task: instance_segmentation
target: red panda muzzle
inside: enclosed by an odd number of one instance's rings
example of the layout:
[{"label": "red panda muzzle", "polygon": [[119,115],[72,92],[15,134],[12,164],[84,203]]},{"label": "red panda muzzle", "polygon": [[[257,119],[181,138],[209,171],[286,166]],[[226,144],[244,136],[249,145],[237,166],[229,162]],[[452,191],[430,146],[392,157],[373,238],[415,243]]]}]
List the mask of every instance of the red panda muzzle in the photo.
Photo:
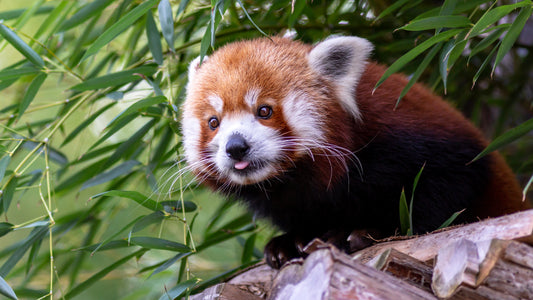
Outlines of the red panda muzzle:
[{"label": "red panda muzzle", "polygon": [[393,75],[374,92],[374,87],[386,68],[368,60],[373,46],[366,40],[355,37],[332,37],[314,46],[279,38],[244,41],[225,45],[199,64],[198,59],[191,63],[182,123],[184,151],[190,168],[202,183],[242,201],[255,213],[269,219],[287,234],[272,240],[265,249],[265,256],[270,266],[279,267],[287,260],[302,255],[300,248],[315,237],[322,238],[349,252],[351,245],[366,245],[366,239],[355,237],[351,232],[368,232],[377,238],[395,234],[399,227],[399,200],[402,189],[410,196],[414,178],[424,165],[423,171],[414,194],[413,233],[423,233],[436,229],[455,212],[466,209],[455,222],[473,222],[482,218],[510,213],[531,207],[528,202],[522,202],[520,188],[510,169],[498,153],[493,153],[478,161],[468,164],[487,144],[481,133],[455,109],[421,85],[415,84],[395,109],[397,99],[408,81],[403,75]]}]

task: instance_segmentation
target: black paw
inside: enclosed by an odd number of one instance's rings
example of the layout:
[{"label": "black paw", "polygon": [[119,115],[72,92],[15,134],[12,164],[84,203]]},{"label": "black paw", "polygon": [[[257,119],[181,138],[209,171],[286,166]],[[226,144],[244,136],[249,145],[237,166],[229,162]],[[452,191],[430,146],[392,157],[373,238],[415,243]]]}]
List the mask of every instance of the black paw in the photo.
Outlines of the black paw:
[{"label": "black paw", "polygon": [[278,269],[284,264],[291,259],[305,256],[305,253],[303,253],[303,248],[306,244],[302,240],[289,234],[283,234],[285,235],[278,236],[272,239],[265,247],[264,254],[267,264],[273,268]]}]

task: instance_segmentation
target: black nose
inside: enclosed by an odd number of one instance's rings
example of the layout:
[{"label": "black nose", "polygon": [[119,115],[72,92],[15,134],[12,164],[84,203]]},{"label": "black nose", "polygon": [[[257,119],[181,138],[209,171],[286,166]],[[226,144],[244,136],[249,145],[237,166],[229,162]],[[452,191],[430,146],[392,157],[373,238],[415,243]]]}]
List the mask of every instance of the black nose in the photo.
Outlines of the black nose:
[{"label": "black nose", "polygon": [[226,152],[229,157],[235,160],[240,161],[241,161],[248,152],[249,150],[249,146],[246,142],[246,141],[242,136],[237,134],[234,134],[230,136],[226,145]]}]

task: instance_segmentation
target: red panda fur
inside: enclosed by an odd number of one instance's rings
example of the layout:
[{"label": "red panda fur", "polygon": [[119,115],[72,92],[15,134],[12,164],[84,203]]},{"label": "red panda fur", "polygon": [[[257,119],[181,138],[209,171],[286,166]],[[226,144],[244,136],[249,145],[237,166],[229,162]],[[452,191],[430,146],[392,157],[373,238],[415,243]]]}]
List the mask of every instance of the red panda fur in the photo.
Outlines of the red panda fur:
[{"label": "red panda fur", "polygon": [[407,83],[405,76],[394,74],[373,92],[376,83],[385,71],[385,67],[367,60],[372,46],[365,40],[353,37],[335,37],[315,46],[282,38],[262,39],[232,43],[222,47],[200,64],[198,59],[191,63],[186,101],[183,106],[183,143],[190,168],[200,181],[214,189],[243,201],[256,213],[269,219],[288,234],[270,242],[265,251],[267,262],[276,267],[291,257],[300,255],[294,243],[358,229],[375,229],[383,235],[394,234],[398,228],[398,203],[402,187],[410,191],[414,177],[422,166],[426,163],[415,197],[414,223],[416,232],[432,231],[454,212],[465,209],[459,220],[464,223],[530,208],[530,203],[521,201],[520,188],[509,167],[498,153],[494,152],[479,161],[469,164],[470,160],[488,144],[482,133],[454,108],[420,84],[415,84],[395,108],[397,98]]}]

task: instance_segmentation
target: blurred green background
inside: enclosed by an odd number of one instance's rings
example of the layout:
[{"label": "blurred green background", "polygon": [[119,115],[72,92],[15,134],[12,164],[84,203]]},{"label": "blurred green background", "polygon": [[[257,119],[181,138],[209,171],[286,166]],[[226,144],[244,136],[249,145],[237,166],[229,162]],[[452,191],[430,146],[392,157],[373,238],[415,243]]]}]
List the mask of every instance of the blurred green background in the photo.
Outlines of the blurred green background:
[{"label": "blurred green background", "polygon": [[242,207],[196,185],[181,159],[179,123],[180,104],[184,97],[187,63],[200,54],[207,54],[225,43],[241,39],[292,32],[296,38],[312,44],[332,34],[356,35],[369,39],[376,46],[373,59],[405,73],[414,81],[422,82],[450,101],[483,130],[488,139],[502,137],[496,144],[517,174],[525,192],[533,174],[533,38],[532,5],[530,1],[342,1],[232,1],[104,0],[86,1],[0,1],[0,166],[0,278],[0,294],[21,299],[167,299],[197,291],[260,259],[263,246],[277,232],[266,221],[256,220]]}]

